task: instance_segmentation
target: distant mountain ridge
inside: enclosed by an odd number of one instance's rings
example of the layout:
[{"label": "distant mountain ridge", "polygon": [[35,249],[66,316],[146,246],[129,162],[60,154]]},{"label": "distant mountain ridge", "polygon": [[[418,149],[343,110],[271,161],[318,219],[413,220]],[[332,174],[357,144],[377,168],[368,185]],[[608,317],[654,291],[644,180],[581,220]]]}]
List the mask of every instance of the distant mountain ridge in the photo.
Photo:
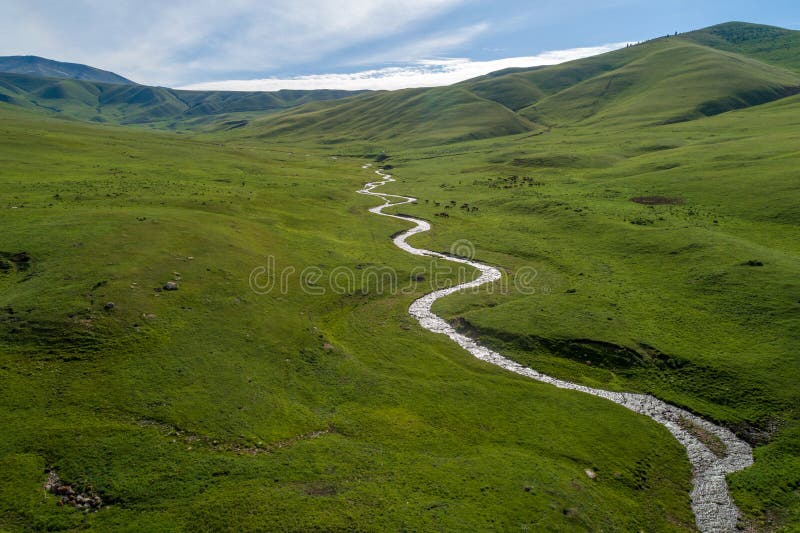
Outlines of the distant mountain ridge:
[{"label": "distant mountain ridge", "polygon": [[[117,124],[133,124],[156,123],[161,127],[172,128],[176,122],[191,121],[195,124],[210,120],[220,115],[234,113],[251,113],[262,114],[286,109],[311,102],[343,98],[359,94],[359,91],[319,90],[291,90],[266,92],[187,91],[133,84],[113,84],[70,79],[57,79],[10,73],[0,73],[0,102],[48,114],[55,114],[86,121]],[[237,127],[242,124],[241,117],[237,117]]]},{"label": "distant mountain ridge", "polygon": [[[694,31],[655,39],[604,54],[552,66],[503,70],[445,87],[353,92],[331,90],[256,92],[188,91],[131,84],[52,78],[45,66],[59,69],[62,76],[70,74],[62,63],[39,59],[29,65],[15,66],[27,73],[4,73],[0,57],[0,102],[36,111],[90,121],[123,124],[144,124],[171,129],[238,129],[237,134],[253,137],[313,140],[327,144],[357,141],[380,142],[403,138],[417,145],[435,145],[467,140],[546,131],[553,127],[592,123],[605,127],[638,124],[660,125],[687,121],[766,103],[800,93],[800,31],[748,23],[730,22]],[[79,66],[74,76],[99,75],[97,69]]]},{"label": "distant mountain ridge", "polygon": [[0,58],[0,72],[19,74],[48,78],[69,79],[128,85],[136,85],[136,83],[115,73],[80,64],[57,61],[35,56],[6,56]]}]

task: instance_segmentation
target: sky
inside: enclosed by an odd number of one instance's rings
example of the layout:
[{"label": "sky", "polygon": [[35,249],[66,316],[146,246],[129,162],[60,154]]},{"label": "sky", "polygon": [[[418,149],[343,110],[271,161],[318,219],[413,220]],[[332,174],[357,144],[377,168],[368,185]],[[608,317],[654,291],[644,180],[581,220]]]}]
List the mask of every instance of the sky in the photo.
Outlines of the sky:
[{"label": "sky", "polygon": [[449,84],[504,68],[552,64],[608,51],[630,43],[734,20],[800,29],[800,2],[796,0],[673,0],[335,0],[135,0],[2,0],[4,16],[0,20],[0,55],[34,55],[107,69],[140,83],[181,88],[243,90],[314,89],[391,89]]}]

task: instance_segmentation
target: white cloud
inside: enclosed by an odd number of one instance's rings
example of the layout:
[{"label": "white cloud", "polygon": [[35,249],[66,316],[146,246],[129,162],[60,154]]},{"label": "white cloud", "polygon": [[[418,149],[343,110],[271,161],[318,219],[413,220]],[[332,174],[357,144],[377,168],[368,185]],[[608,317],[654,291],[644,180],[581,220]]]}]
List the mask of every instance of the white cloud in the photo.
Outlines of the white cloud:
[{"label": "white cloud", "polygon": [[0,17],[0,50],[5,54],[34,54],[61,60],[85,63],[115,71],[142,83],[173,84],[238,72],[256,72],[317,61],[335,52],[403,33],[470,0],[304,0],[300,2],[288,0],[175,0],[168,2],[161,0],[72,0],[4,0],[3,8],[8,16]]},{"label": "white cloud", "polygon": [[401,62],[412,62],[423,58],[436,57],[447,51],[469,42],[490,29],[489,25],[484,23],[462,27],[438,33],[426,38],[403,43],[388,50],[375,53],[363,54],[351,63],[357,65],[372,65],[386,62],[387,58],[396,63]]},{"label": "white cloud", "polygon": [[599,46],[545,52],[535,56],[515,57],[484,61],[474,61],[467,59],[441,59],[417,61],[407,66],[389,67],[342,74],[327,74],[309,75],[286,78],[273,78],[219,81],[193,84],[182,87],[181,89],[247,91],[274,91],[284,89],[302,89],[391,90],[416,87],[427,87],[448,85],[507,68],[522,68],[557,64],[603,53],[624,47],[628,43],[615,43]]}]

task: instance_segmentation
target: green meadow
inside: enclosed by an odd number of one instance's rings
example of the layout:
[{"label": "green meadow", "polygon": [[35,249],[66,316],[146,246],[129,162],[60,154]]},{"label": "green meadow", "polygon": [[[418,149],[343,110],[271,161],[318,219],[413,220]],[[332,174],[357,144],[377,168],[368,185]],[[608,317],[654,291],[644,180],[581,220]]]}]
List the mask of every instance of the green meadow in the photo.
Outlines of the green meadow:
[{"label": "green meadow", "polygon": [[[367,212],[379,200],[355,193],[382,164],[398,179],[380,190],[419,198],[395,210],[432,221],[433,231],[412,238],[413,245],[448,252],[454,243],[469,240],[478,259],[503,269],[505,283],[439,300],[433,310],[481,342],[538,371],[598,388],[649,393],[730,428],[754,446],[755,465],[727,478],[745,529],[790,531],[800,523],[800,363],[795,352],[800,336],[800,180],[800,78],[797,31],[733,23],[553,67],[505,71],[450,87],[360,94],[195,95],[197,106],[183,107],[167,89],[107,105],[103,121],[93,115],[99,97],[122,94],[124,88],[61,80],[62,93],[20,76],[0,78],[0,461],[0,530],[422,530],[693,531],[687,453],[665,428],[610,402],[525,379],[473,358],[445,337],[424,331],[406,311],[435,282],[455,283],[460,274],[397,249],[389,238],[409,225]],[[81,492],[103,498],[98,512],[75,510],[42,488],[50,470]],[[513,280],[525,271],[536,273],[523,292]],[[379,285],[390,266],[399,291]],[[45,92],[58,104],[42,108]]]},{"label": "green meadow", "polygon": [[[402,211],[435,221],[433,230],[414,241],[427,248],[448,251],[452,242],[465,237],[472,241],[479,260],[502,267],[507,271],[509,291],[494,286],[481,294],[459,294],[437,303],[435,311],[504,354],[547,373],[600,388],[647,392],[732,428],[756,447],[756,466],[730,477],[739,505],[758,515],[797,509],[800,460],[797,455],[800,363],[793,351],[800,340],[800,244],[797,170],[786,162],[798,157],[796,130],[800,120],[800,99],[796,97],[758,108],[680,125],[660,126],[598,137],[579,128],[542,135],[534,148],[525,140],[475,143],[462,153],[440,157],[429,151],[404,153],[393,170],[399,181],[388,186],[420,198],[417,206],[404,206]],[[535,268],[534,293],[515,291],[513,279],[521,267]]]},{"label": "green meadow", "polygon": [[[333,159],[315,152],[244,148],[124,129],[44,119],[2,110],[3,252],[30,254],[29,265],[2,274],[2,405],[0,522],[6,529],[259,529],[386,529],[589,528],[601,523],[611,529],[692,527],[688,504],[689,468],[682,449],[661,427],[618,406],[527,381],[475,360],[447,341],[417,328],[405,311],[411,300],[426,290],[423,282],[407,294],[379,294],[374,284],[358,285],[345,294],[307,295],[294,275],[287,290],[258,295],[249,288],[250,271],[274,255],[277,268],[317,266],[325,275],[337,266],[394,265],[401,281],[425,263],[396,249],[388,238],[399,225],[366,212],[375,201],[353,192],[372,176],[357,160]],[[106,506],[95,514],[60,506],[42,490],[45,469],[55,469],[61,478],[101,496]],[[178,291],[153,290],[178,278]],[[586,468],[599,472],[595,481],[586,477]]]}]

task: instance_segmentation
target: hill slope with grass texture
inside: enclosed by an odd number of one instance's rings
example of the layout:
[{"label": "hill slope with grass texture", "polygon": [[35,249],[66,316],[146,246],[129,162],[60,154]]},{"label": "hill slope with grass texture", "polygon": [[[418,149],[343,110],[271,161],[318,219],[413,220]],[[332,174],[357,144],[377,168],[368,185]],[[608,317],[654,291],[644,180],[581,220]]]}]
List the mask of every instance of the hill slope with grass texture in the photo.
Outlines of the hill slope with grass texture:
[{"label": "hill slope with grass texture", "polygon": [[263,117],[240,131],[245,135],[256,135],[261,138],[277,137],[303,142],[314,141],[330,144],[340,144],[356,139],[363,139],[391,144],[398,139],[416,145],[445,143],[478,138],[495,137],[524,132],[534,129],[535,125],[495,102],[487,100],[459,87],[455,86],[430,89],[411,89],[367,95],[344,102],[322,103],[297,109],[274,117]]},{"label": "hill slope with grass texture", "polygon": [[684,37],[703,45],[753,57],[772,64],[800,71],[800,57],[796,52],[800,44],[800,31],[787,29],[771,26],[734,22],[730,22],[683,34]]},{"label": "hill slope with grass texture", "polygon": [[157,129],[177,129],[196,128],[212,121],[216,127],[223,130],[240,127],[251,117],[320,100],[331,100],[357,95],[360,91],[310,90],[262,92],[188,91],[157,87],[91,82],[72,79],[56,79],[25,74],[0,73],[0,102],[13,105],[50,116],[113,124],[146,124]]},{"label": "hill slope with grass texture", "polygon": [[[298,108],[286,113],[264,117],[247,125],[237,134],[297,142],[312,140],[320,143],[344,145],[354,142],[367,141],[383,146],[419,146],[498,137],[525,132],[538,133],[549,127],[587,122],[601,128],[687,121],[771,102],[800,92],[800,73],[790,68],[791,62],[774,60],[752,40],[719,41],[702,37],[719,33],[712,28],[706,31],[654,40],[601,55],[552,66],[495,73],[448,87],[387,92],[336,102]],[[787,57],[798,51],[797,31],[783,30],[781,44],[790,48],[774,57]],[[750,35],[751,25],[731,24],[728,31]]]},{"label": "hill slope with grass texture", "polygon": [[391,159],[398,182],[387,186],[387,191],[419,197],[417,206],[403,206],[403,212],[434,221],[432,231],[415,238],[414,246],[446,251],[454,240],[467,238],[477,247],[477,260],[504,268],[510,280],[524,267],[537,271],[534,294],[493,292],[453,295],[437,303],[433,310],[460,329],[523,364],[549,374],[599,388],[646,392],[726,425],[755,446],[755,466],[729,477],[733,495],[751,525],[769,530],[799,524],[800,440],[798,332],[800,328],[800,222],[796,168],[800,95],[768,104],[679,124],[642,126],[599,134],[593,125],[556,129],[536,137],[520,136],[425,149],[397,151]]},{"label": "hill slope with grass texture", "polygon": [[612,127],[639,121],[644,123],[685,121],[769,102],[800,92],[800,75],[741,56],[688,43],[679,38],[665,38],[638,46],[646,49],[646,53],[637,53],[637,57],[621,66],[591,77],[521,110],[521,114],[531,120],[553,124],[567,124],[585,121],[600,127]]}]

